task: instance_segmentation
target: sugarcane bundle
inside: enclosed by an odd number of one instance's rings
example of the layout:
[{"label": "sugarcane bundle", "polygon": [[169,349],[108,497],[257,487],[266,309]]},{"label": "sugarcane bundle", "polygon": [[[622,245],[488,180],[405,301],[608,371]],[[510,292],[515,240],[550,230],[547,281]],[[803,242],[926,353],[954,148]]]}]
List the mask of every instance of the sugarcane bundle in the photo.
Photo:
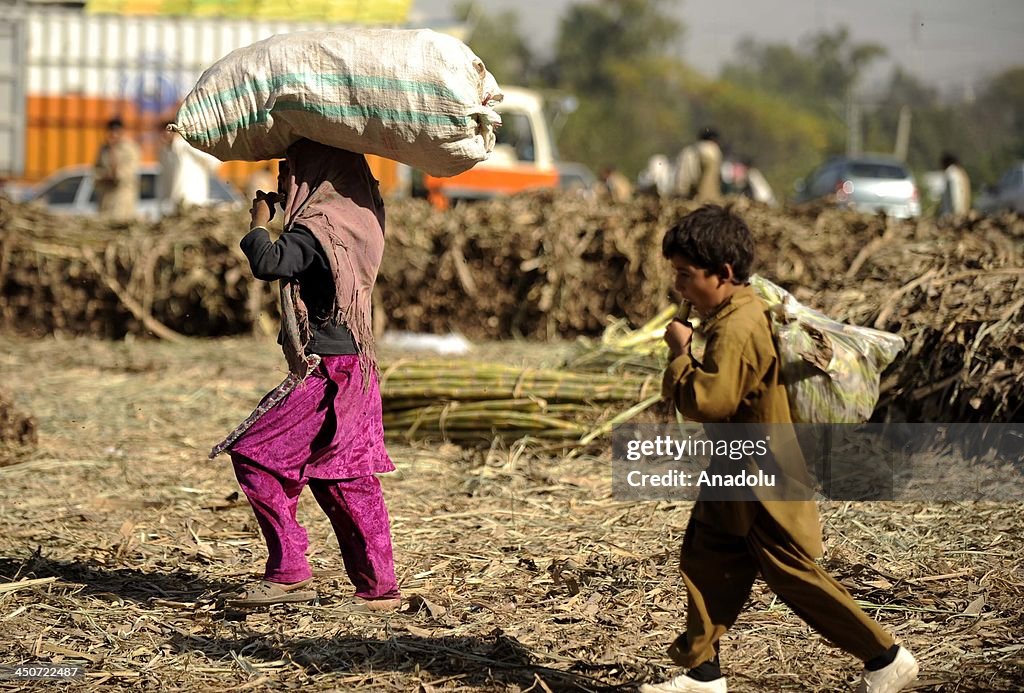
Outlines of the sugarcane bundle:
[{"label": "sugarcane bundle", "polygon": [[385,430],[392,436],[408,438],[443,438],[456,442],[486,443],[494,439],[513,440],[526,437],[561,442],[569,446],[584,445],[606,433],[625,416],[632,416],[655,404],[660,399],[658,378],[641,375],[612,375],[562,369],[523,368],[501,364],[474,363],[436,359],[394,363],[382,371],[381,380]]},{"label": "sugarcane bundle", "polygon": [[578,338],[579,349],[575,355],[569,359],[567,366],[575,369],[601,371],[609,373],[633,372],[640,373],[660,373],[667,363],[667,351],[663,339],[665,328],[677,310],[677,306],[670,305],[634,331],[624,319],[613,319],[597,341],[584,337]]}]

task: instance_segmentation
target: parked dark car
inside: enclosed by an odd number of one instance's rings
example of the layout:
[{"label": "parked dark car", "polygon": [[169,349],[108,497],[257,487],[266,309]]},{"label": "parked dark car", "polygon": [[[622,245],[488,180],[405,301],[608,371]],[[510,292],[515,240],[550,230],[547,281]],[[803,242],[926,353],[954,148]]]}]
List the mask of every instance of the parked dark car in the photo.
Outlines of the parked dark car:
[{"label": "parked dark car", "polygon": [[873,214],[881,212],[895,218],[915,218],[920,216],[921,209],[917,185],[913,175],[903,163],[893,158],[871,155],[856,157],[839,157],[828,160],[795,185],[795,202],[808,202],[814,200],[828,200],[839,206],[850,208],[863,213]]},{"label": "parked dark car", "polygon": [[983,188],[976,201],[976,206],[979,211],[986,213],[992,213],[1002,211],[1015,211],[1019,213],[1024,213],[1024,161],[1019,161],[1004,172],[995,186]]}]

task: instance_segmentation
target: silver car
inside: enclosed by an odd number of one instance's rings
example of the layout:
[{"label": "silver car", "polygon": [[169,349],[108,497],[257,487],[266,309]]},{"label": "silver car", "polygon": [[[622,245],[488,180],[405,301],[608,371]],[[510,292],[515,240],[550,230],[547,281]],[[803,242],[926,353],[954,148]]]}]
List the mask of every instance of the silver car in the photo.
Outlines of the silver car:
[{"label": "silver car", "polygon": [[592,171],[584,164],[575,162],[556,162],[556,167],[558,171],[559,183],[560,190],[575,192],[586,192],[592,190],[597,181],[596,177]]},{"label": "silver car", "polygon": [[[81,165],[61,169],[33,188],[25,192],[20,201],[25,202],[40,202],[51,212],[90,215],[97,213],[97,201],[93,183],[93,170],[91,166]],[[162,209],[156,194],[159,166],[155,164],[144,164],[140,166],[139,197],[136,207],[136,213],[139,218],[153,221],[162,216]],[[242,197],[229,184],[214,175],[210,175],[210,204],[240,207],[245,203]]]},{"label": "silver car", "polygon": [[979,195],[975,205],[979,211],[986,213],[993,213],[1006,210],[1024,213],[1024,161],[1019,161],[1009,168],[1001,177],[995,187],[986,187]]},{"label": "silver car", "polygon": [[918,189],[913,175],[902,162],[889,157],[879,156],[862,156],[858,157],[840,157],[828,160],[795,185],[795,202],[808,202],[814,200],[828,200],[835,204],[869,214],[883,213],[890,217],[903,219],[920,217],[921,210]]}]

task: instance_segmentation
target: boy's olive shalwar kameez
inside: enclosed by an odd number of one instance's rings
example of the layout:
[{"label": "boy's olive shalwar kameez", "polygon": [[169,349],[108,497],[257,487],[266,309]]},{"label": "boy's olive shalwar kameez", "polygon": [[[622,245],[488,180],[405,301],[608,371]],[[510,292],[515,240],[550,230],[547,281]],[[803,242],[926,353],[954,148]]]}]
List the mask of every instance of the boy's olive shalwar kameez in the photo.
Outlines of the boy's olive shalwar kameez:
[{"label": "boy's olive shalwar kameez", "polygon": [[[808,624],[842,649],[865,661],[884,653],[895,641],[857,606],[848,592],[814,562],[822,553],[820,523],[803,457],[791,427],[771,426],[768,456],[741,460],[712,459],[710,473],[759,472],[777,475],[775,488],[754,487],[747,500],[708,500],[704,488],[692,511],[681,551],[681,568],[688,591],[687,631],[669,648],[672,659],[681,666],[694,667],[717,656],[719,638],[733,625],[748,597],[755,577],[760,573],[770,588]],[[780,367],[764,303],[748,285],[743,287],[700,326],[707,344],[700,363],[689,353],[672,360],[664,374],[663,393],[687,419],[703,423],[714,438],[716,423],[733,425],[719,430],[729,437],[765,436],[757,432],[757,424],[791,424],[788,399],[780,378]]]}]

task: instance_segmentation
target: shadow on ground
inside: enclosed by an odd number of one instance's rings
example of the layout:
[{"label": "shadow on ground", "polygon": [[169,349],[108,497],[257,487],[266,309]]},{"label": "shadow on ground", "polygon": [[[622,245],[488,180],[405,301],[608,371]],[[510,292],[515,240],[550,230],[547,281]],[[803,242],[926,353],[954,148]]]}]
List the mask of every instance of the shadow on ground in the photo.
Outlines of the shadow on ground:
[{"label": "shadow on ground", "polygon": [[84,586],[79,594],[97,596],[116,597],[123,600],[144,604],[155,598],[187,602],[213,599],[221,593],[236,588],[237,584],[199,576],[191,572],[179,569],[166,572],[154,572],[152,568],[145,570],[129,568],[110,568],[93,561],[59,561],[46,558],[38,552],[26,558],[0,557],[0,582],[12,582],[17,580],[55,577],[63,582],[79,584]]},{"label": "shadow on ground", "polygon": [[574,664],[564,671],[537,664],[535,656],[515,638],[497,629],[487,637],[461,636],[433,638],[403,635],[387,639],[371,639],[348,636],[291,639],[286,642],[273,642],[266,636],[254,634],[250,637],[233,639],[208,639],[181,635],[170,642],[181,652],[200,652],[213,661],[242,657],[252,663],[288,660],[301,665],[310,676],[338,673],[355,674],[366,673],[368,685],[372,685],[373,672],[421,672],[437,681],[456,679],[463,685],[506,688],[517,686],[522,690],[569,692],[591,691],[605,693],[636,691],[637,680],[610,684],[601,678],[618,678],[638,672],[625,672],[619,666]]}]

